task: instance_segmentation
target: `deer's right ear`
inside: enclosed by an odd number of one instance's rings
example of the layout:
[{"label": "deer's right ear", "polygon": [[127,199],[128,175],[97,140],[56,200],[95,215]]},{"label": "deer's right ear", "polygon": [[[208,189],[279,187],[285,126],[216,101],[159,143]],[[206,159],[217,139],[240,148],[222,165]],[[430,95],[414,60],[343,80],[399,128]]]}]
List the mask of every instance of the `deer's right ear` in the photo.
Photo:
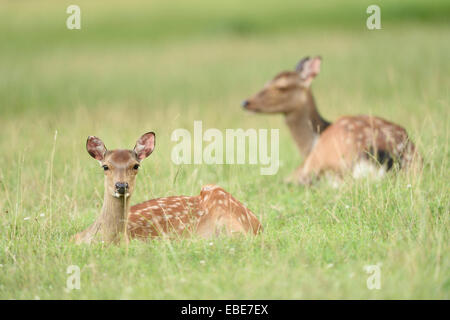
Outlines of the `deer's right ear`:
[{"label": "deer's right ear", "polygon": [[104,158],[105,154],[107,150],[104,144],[100,138],[93,136],[89,136],[86,143],[86,148],[88,152],[91,156],[97,160],[102,161]]},{"label": "deer's right ear", "polygon": [[310,57],[308,56],[303,58],[298,62],[298,63],[296,67],[296,72],[301,73],[301,72],[303,69],[306,62],[310,60]]},{"label": "deer's right ear", "polygon": [[298,64],[296,68],[296,72],[299,74],[302,81],[305,86],[308,87],[310,86],[312,81],[319,73],[320,72],[321,58],[322,57],[318,56],[311,59],[310,57],[306,57],[301,60]]}]

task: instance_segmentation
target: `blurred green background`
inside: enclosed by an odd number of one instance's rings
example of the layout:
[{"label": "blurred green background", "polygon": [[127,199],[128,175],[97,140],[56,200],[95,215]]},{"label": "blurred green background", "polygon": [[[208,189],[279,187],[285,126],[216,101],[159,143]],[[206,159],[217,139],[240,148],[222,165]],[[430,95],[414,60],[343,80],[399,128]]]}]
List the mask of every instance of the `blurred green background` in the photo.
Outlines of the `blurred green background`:
[{"label": "blurred green background", "polygon": [[[236,1],[83,1],[0,1],[0,191],[0,298],[433,298],[449,299],[449,189],[448,150],[450,63],[450,1]],[[426,160],[424,173],[420,177],[390,176],[380,183],[348,182],[338,191],[323,183],[311,189],[283,185],[283,179],[302,161],[281,116],[250,115],[241,110],[240,102],[254,93],[281,70],[292,69],[303,56],[318,54],[323,57],[322,71],[312,85],[320,113],[329,121],[346,114],[374,114],[398,123],[406,128]],[[102,172],[84,149],[87,135],[99,135],[108,148],[131,148],[141,134],[151,130],[157,132],[157,149],[144,163],[138,178],[133,203],[160,196],[198,193],[202,184],[218,183],[251,208],[262,221],[266,232],[256,239],[222,239],[211,242],[196,239],[173,242],[132,243],[130,248],[78,247],[68,243],[70,236],[90,225],[100,209],[103,191]],[[259,176],[259,166],[176,166],[170,161],[172,131],[177,128],[193,129],[193,120],[203,120],[203,128],[280,128],[280,170],[276,176]],[[367,290],[364,265],[383,263],[383,290]],[[67,266],[74,264],[82,267],[82,291],[64,292]],[[81,7],[81,30],[66,29],[67,7],[72,3]],[[367,7],[375,3],[381,7],[381,30],[366,29]]]},{"label": "blurred green background", "polygon": [[[386,59],[386,46],[393,50],[408,50],[401,44],[420,30],[424,34],[432,26],[441,32],[430,32],[428,41],[433,43],[447,40],[446,29],[449,23],[450,5],[447,1],[377,1],[381,7],[382,30],[370,31],[366,29],[367,9],[371,1],[263,1],[223,1],[130,1],[125,4],[121,1],[78,1],[82,14],[82,30],[67,30],[65,22],[68,16],[65,12],[71,1],[2,1],[0,14],[2,83],[1,90],[2,111],[15,113],[35,108],[52,110],[77,106],[80,102],[89,103],[91,108],[100,101],[109,102],[132,99],[140,103],[151,103],[158,99],[177,99],[172,91],[181,91],[184,99],[198,102],[199,91],[209,91],[215,100],[225,90],[233,91],[243,86],[244,95],[262,82],[253,81],[254,68],[266,73],[265,79],[281,69],[292,67],[303,55],[319,53],[324,56],[326,69],[337,69],[346,59],[353,58],[355,64],[372,62],[368,71],[386,69],[379,64]],[[417,43],[415,50],[424,54],[439,54],[437,46],[427,47],[428,43]],[[400,52],[390,57],[392,65],[401,57],[404,65],[414,63],[408,52]],[[266,58],[275,54],[282,63],[277,65]],[[222,71],[227,72],[210,82],[209,76]],[[222,51],[226,58],[218,57],[215,50]],[[248,65],[245,70],[237,64],[243,61]]]}]

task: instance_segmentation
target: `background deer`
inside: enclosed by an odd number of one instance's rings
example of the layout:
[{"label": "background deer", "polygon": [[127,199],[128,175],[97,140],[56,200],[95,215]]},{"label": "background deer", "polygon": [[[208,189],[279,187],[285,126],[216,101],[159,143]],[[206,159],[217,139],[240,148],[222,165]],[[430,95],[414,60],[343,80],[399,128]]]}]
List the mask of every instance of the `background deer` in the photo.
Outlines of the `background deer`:
[{"label": "background deer", "polygon": [[323,119],[317,110],[311,90],[311,81],[320,73],[321,57],[312,58],[306,57],[299,62],[295,71],[288,71],[282,72],[264,86],[262,90],[249,99],[244,101],[242,105],[247,110],[264,113],[282,113],[301,154],[305,159],[303,163],[286,181],[304,184],[310,184],[314,177],[318,177],[327,171],[331,171],[341,176],[345,172],[351,171],[355,178],[372,173],[381,176],[395,165],[401,168],[411,167],[413,163],[421,164],[421,160],[413,143],[409,140],[406,130],[398,125],[378,117],[364,115],[340,117],[334,124]]},{"label": "background deer", "polygon": [[202,188],[199,196],[176,196],[154,199],[129,207],[129,200],[134,190],[136,177],[142,160],[149,156],[153,152],[155,145],[155,135],[152,131],[140,137],[133,150],[116,150],[108,151],[103,143],[99,138],[92,136],[88,137],[86,147],[89,154],[100,162],[105,174],[104,193],[104,200],[101,212],[96,221],[88,228],[74,237],[76,243],[90,243],[96,240],[103,241],[107,243],[119,241],[121,236],[144,239],[151,237],[168,236],[190,236],[194,234],[207,238],[223,232],[228,235],[236,233],[250,233],[257,234],[262,228],[260,222],[254,214],[225,190],[215,185],[207,185]]}]

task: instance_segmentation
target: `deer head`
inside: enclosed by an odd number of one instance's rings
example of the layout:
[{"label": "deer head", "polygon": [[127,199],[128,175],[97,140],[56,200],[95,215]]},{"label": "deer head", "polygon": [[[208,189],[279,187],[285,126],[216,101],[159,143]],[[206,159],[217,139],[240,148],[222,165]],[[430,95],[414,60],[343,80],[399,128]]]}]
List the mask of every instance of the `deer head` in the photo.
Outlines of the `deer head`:
[{"label": "deer head", "polygon": [[147,157],[153,152],[155,145],[155,133],[149,132],[139,137],[133,150],[120,149],[111,151],[107,150],[102,140],[94,136],[89,136],[86,145],[86,149],[91,156],[100,162],[105,175],[105,195],[109,195],[116,198],[130,197],[134,190],[136,176],[140,166],[140,162]]},{"label": "deer head", "polygon": [[298,64],[295,71],[285,71],[278,74],[275,78],[270,81],[256,94],[242,103],[242,107],[250,111],[266,113],[282,113],[287,114],[293,111],[298,111],[311,103],[312,97],[310,91],[310,86],[312,81],[320,71],[321,57],[311,58],[307,57],[302,59]]}]

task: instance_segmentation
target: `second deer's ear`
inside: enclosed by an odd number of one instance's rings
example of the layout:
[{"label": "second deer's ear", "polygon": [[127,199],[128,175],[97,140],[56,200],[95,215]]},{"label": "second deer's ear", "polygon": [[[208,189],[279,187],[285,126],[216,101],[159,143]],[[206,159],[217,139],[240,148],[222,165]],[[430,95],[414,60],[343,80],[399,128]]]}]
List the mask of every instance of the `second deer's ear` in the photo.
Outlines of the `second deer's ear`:
[{"label": "second deer's ear", "polygon": [[148,132],[140,137],[136,143],[136,146],[134,147],[134,151],[136,154],[139,161],[141,161],[147,157],[153,152],[155,145],[155,133],[153,132]]},{"label": "second deer's ear", "polygon": [[296,70],[299,74],[303,83],[306,87],[309,87],[312,81],[319,73],[320,72],[321,58],[322,57],[318,56],[311,59],[311,58],[307,57],[301,60],[298,64]]},{"label": "second deer's ear", "polygon": [[104,144],[100,138],[93,136],[89,136],[86,143],[86,148],[88,152],[91,156],[97,160],[102,161],[104,158],[105,154],[107,150]]},{"label": "second deer's ear", "polygon": [[299,61],[296,67],[296,72],[301,73],[302,69],[303,70],[305,64],[309,59],[310,61],[310,57],[308,56],[306,57],[305,57]]}]

